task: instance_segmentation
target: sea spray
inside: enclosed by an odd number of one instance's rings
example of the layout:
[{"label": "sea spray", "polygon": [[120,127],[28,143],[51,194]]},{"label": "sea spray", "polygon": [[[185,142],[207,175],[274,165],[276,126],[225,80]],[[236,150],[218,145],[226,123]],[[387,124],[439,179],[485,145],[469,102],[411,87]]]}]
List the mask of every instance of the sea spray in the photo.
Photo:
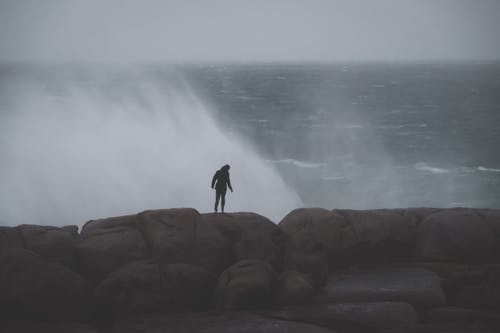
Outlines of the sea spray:
[{"label": "sea spray", "polygon": [[53,225],[80,224],[90,219],[131,213],[148,209],[179,207],[193,207],[202,212],[213,210],[214,193],[210,188],[211,177],[218,168],[227,163],[231,165],[231,178],[235,191],[227,195],[226,211],[254,211],[277,221],[292,209],[302,204],[293,190],[284,183],[273,167],[264,161],[247,145],[234,136],[229,138],[211,115],[210,107],[199,98],[176,71],[166,70],[160,72],[127,68],[112,69],[100,68],[49,68],[44,69],[36,68],[17,70],[2,78],[3,90],[0,118],[0,223],[13,225],[23,223],[49,224]]}]

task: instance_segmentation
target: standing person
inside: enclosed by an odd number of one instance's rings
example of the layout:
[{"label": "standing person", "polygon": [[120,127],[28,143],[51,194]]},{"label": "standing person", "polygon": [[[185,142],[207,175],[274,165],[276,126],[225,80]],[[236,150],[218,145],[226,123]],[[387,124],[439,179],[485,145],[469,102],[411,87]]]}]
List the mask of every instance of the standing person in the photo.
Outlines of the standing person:
[{"label": "standing person", "polygon": [[214,209],[216,213],[218,208],[219,199],[221,199],[221,211],[224,212],[225,200],[225,196],[228,186],[232,193],[234,188],[232,188],[229,176],[229,172],[230,166],[225,164],[221,169],[217,170],[213,177],[211,186],[213,190],[215,184],[216,196]]}]

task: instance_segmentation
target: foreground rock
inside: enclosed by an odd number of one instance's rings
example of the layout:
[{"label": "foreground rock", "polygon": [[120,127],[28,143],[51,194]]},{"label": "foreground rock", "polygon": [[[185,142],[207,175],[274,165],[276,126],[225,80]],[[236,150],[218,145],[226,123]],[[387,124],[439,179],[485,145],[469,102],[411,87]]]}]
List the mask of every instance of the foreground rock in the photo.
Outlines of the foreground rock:
[{"label": "foreground rock", "polygon": [[381,329],[390,329],[402,331],[411,329],[415,327],[417,323],[417,315],[414,309],[411,305],[405,303],[391,302],[374,302],[364,303],[358,302],[356,303],[348,303],[326,304],[310,306],[303,306],[284,309],[279,311],[267,312],[266,315],[279,319],[311,323],[317,325],[334,329],[342,329],[358,331],[377,331]]},{"label": "foreground rock", "polygon": [[342,245],[339,259],[346,260],[350,263],[354,261],[393,260],[409,260],[413,258],[415,244],[415,240],[418,217],[403,210],[378,209],[376,210],[333,210],[343,216],[346,221],[348,226],[343,233]]},{"label": "foreground rock", "polygon": [[14,324],[0,325],[0,331],[3,333],[99,333],[99,330],[91,326],[85,324],[75,323],[32,323],[28,324],[24,323],[25,324]]},{"label": "foreground rock", "polygon": [[296,304],[305,303],[310,301],[313,297],[315,293],[315,289],[311,285],[308,280],[306,275],[300,272],[295,271],[291,270],[288,270],[283,272],[280,276],[279,281],[279,303],[283,305]]},{"label": "foreground rock", "polygon": [[[456,209],[333,210],[315,208],[294,210],[277,226],[265,217],[253,213],[199,214],[195,209],[170,209],[146,211],[139,214],[89,221],[78,235],[76,226],[54,227],[27,225],[0,228],[0,331],[17,330],[92,332],[92,327],[74,325],[74,329],[61,323],[81,322],[90,323],[107,332],[157,332],[171,331],[208,332],[288,332],[341,330],[345,332],[474,332],[498,332],[497,312],[500,307],[500,210]],[[221,311],[215,315],[190,311]],[[143,313],[164,313],[143,317]],[[248,312],[229,313],[235,310]]]},{"label": "foreground rock", "polygon": [[57,227],[30,225],[22,225],[18,227],[21,231],[26,249],[34,252],[40,255],[49,262],[56,262],[62,264],[75,270],[77,269],[76,250],[76,246],[77,226],[70,226],[61,228]]},{"label": "foreground rock", "polygon": [[206,308],[211,301],[211,297],[216,283],[216,276],[201,267],[181,263],[166,265],[161,267],[152,260],[128,264],[113,272],[94,289],[94,296],[101,312],[105,312],[109,315],[140,313],[159,310],[197,310]]},{"label": "foreground rock", "polygon": [[457,305],[469,308],[491,308],[496,309],[500,308],[500,266],[494,266],[487,269],[478,276],[474,276],[466,283],[461,286],[456,293],[455,302]]},{"label": "foreground rock", "polygon": [[441,288],[441,279],[436,274],[424,269],[416,268],[376,268],[372,269],[363,269],[347,271],[340,271],[332,274],[323,294],[313,300],[318,303],[349,302],[391,301],[408,303],[418,308],[430,308],[444,305],[446,300],[443,292]]},{"label": "foreground rock", "polygon": [[21,231],[17,228],[13,227],[8,227],[0,226],[0,252],[3,249],[14,247],[23,248],[24,246],[24,242]]},{"label": "foreground rock", "polygon": [[129,215],[89,221],[85,224],[79,237],[78,250],[82,274],[93,282],[98,283],[103,279],[111,272],[128,263],[149,258],[149,252],[141,232],[139,231],[137,219],[135,215]]},{"label": "foreground rock", "polygon": [[473,262],[475,263],[496,261],[494,262],[499,262],[500,256],[495,250],[497,249],[496,241],[498,240],[493,225],[497,224],[493,222],[487,222],[483,215],[478,210],[468,209],[451,209],[437,212],[430,215],[419,225],[417,235],[417,250],[419,254],[423,259],[439,261]]},{"label": "foreground rock", "polygon": [[433,309],[427,313],[424,319],[428,323],[439,323],[472,324],[486,324],[494,326],[500,326],[500,313],[496,312],[478,310],[468,309],[457,307],[443,307],[439,308]]},{"label": "foreground rock", "polygon": [[[300,244],[308,244],[301,247],[319,247],[315,243],[322,245],[327,251],[331,267],[347,265],[357,262],[394,259],[401,260],[408,260],[412,258],[415,246],[415,232],[418,220],[416,215],[397,210],[368,210],[364,211],[344,210],[329,211],[321,208],[304,208],[292,211],[279,223],[280,227],[288,237],[293,246],[289,246],[294,250],[301,249]],[[311,251],[304,248],[302,252],[307,253]]]},{"label": "foreground rock", "polygon": [[336,333],[334,331],[310,324],[286,321],[277,319],[267,318],[258,315],[243,313],[229,313],[218,315],[212,315],[200,313],[168,315],[155,314],[129,318],[118,321],[112,328],[112,333],[155,333],[166,332],[189,333],[256,333]]},{"label": "foreground rock", "polygon": [[151,249],[153,258],[160,264],[182,263],[186,263],[205,267],[208,270],[218,274],[231,263],[231,250],[227,241],[221,234],[218,229],[202,220],[201,216],[196,210],[192,209],[169,209],[148,211],[138,214],[139,223],[147,243]]},{"label": "foreground rock", "polygon": [[19,320],[24,321],[33,318],[51,318],[74,319],[87,318],[90,302],[90,286],[86,280],[65,266],[55,263],[46,263],[42,257],[28,250],[19,248],[4,249],[0,255],[0,318],[0,322]]},{"label": "foreground rock", "polygon": [[418,328],[416,332],[423,333],[495,333],[499,332],[500,326],[500,314],[496,312],[459,308],[460,307],[444,307],[430,310],[423,318],[423,323]]},{"label": "foreground rock", "polygon": [[217,228],[222,235],[226,238],[231,245],[233,253],[233,262],[248,259],[257,259],[267,261],[277,269],[281,269],[282,258],[283,240],[282,232],[278,226],[265,217],[254,213],[231,213],[215,214],[202,214],[203,222]]},{"label": "foreground rock", "polygon": [[58,227],[51,226],[29,225],[26,224],[15,227],[0,227],[0,251],[5,248],[25,248],[43,257],[46,261],[51,262],[59,263],[75,270],[77,269],[76,250],[76,240],[78,227],[74,226]]},{"label": "foreground rock", "polygon": [[269,263],[261,260],[243,260],[233,265],[224,271],[219,278],[215,293],[215,303],[218,309],[235,309],[264,308],[274,304],[278,290],[278,279],[275,272]]}]

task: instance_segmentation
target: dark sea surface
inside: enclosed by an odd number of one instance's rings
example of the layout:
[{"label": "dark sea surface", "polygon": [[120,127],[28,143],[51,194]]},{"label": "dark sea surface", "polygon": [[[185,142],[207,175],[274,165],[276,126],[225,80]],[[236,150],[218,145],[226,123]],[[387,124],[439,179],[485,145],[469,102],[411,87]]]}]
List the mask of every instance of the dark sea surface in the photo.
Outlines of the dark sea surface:
[{"label": "dark sea surface", "polygon": [[228,133],[235,133],[249,139],[265,159],[276,167],[286,182],[294,187],[306,206],[366,208],[421,206],[451,207],[456,206],[500,208],[500,63],[400,63],[395,64],[376,64],[205,66],[187,69],[189,80],[215,107],[218,123]]},{"label": "dark sea surface", "polygon": [[361,209],[427,206],[500,208],[500,63],[406,63],[384,64],[323,64],[185,65],[40,65],[0,64],[0,224],[38,223],[53,224],[81,223],[92,218],[132,213],[149,208],[193,207],[202,212],[213,210],[213,196],[209,184],[214,171],[226,162],[230,164],[235,193],[227,196],[230,211],[256,211],[278,221],[290,210],[302,206]]}]

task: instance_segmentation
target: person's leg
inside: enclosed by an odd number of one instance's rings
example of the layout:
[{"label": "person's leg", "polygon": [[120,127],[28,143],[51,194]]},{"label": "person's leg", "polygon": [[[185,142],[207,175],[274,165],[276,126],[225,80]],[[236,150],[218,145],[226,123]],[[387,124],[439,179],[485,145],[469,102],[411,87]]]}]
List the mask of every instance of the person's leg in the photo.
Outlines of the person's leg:
[{"label": "person's leg", "polygon": [[225,196],[226,192],[225,191],[221,193],[221,211],[224,212],[225,200]]},{"label": "person's leg", "polygon": [[216,190],[216,197],[214,211],[217,212],[218,205],[219,203],[219,199],[221,195],[220,191]]}]

